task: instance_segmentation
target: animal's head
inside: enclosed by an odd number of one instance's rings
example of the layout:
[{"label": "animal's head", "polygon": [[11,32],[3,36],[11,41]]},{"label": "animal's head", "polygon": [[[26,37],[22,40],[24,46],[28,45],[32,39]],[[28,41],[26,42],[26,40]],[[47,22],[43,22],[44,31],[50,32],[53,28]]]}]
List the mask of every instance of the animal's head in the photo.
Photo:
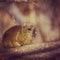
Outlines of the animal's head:
[{"label": "animal's head", "polygon": [[23,32],[30,36],[34,37],[36,34],[36,27],[32,25],[34,24],[31,23],[27,23],[23,26],[22,30]]}]

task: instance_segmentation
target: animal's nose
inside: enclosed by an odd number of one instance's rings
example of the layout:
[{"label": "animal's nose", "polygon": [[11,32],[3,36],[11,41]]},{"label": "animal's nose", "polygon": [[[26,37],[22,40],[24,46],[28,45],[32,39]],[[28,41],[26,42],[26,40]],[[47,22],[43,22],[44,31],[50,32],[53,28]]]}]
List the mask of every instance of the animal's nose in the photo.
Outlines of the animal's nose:
[{"label": "animal's nose", "polygon": [[36,28],[34,28],[32,35],[33,33],[33,37],[37,36],[36,35]]}]

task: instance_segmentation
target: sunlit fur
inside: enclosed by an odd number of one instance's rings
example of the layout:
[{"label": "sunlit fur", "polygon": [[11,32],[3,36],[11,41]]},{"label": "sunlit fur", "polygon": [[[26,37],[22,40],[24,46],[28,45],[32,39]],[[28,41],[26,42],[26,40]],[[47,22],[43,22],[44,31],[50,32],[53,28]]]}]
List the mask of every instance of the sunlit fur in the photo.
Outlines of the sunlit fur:
[{"label": "sunlit fur", "polygon": [[22,26],[18,25],[16,26],[15,26],[6,31],[3,37],[2,44],[3,42],[3,47],[9,48],[12,47],[16,47],[26,45],[31,43],[33,39],[33,30],[34,30],[33,26],[29,25]]}]

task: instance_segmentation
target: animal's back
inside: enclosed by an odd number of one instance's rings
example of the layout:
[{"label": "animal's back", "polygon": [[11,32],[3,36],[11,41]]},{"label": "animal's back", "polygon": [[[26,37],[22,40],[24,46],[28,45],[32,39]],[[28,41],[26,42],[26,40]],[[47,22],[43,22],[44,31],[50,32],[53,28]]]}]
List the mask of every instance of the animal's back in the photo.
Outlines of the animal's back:
[{"label": "animal's back", "polygon": [[17,25],[19,26],[15,26],[7,30],[3,36],[3,40],[2,40],[4,48],[5,47],[10,47],[8,46],[12,47],[18,44],[18,40],[17,42],[18,39],[16,39],[16,36],[19,31],[20,33],[21,27],[22,26]]}]

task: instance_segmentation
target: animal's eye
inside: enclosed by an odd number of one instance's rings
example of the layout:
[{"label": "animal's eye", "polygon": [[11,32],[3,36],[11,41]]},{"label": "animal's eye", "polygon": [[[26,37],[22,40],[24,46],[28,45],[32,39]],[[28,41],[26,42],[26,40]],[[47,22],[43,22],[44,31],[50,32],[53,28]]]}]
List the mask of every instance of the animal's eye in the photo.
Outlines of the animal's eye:
[{"label": "animal's eye", "polygon": [[29,28],[26,30],[30,30],[29,31],[33,28]]}]

